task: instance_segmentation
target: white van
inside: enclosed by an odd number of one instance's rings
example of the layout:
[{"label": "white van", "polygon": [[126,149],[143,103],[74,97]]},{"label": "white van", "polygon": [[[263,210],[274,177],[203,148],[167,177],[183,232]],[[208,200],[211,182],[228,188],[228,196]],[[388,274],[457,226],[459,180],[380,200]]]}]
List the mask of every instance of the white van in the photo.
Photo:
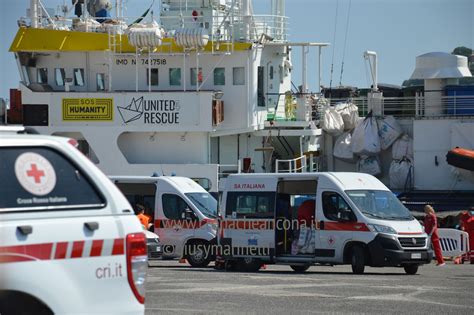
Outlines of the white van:
[{"label": "white van", "polygon": [[287,174],[242,174],[230,175],[227,179],[221,205],[222,220],[219,227],[219,247],[224,260],[231,264],[236,262],[248,270],[258,270],[263,263],[288,264],[296,271],[305,271],[313,264],[351,264],[354,273],[363,273],[365,266],[381,267],[386,266],[404,267],[407,274],[416,274],[419,265],[429,263],[432,258],[429,240],[420,224],[401,203],[386,186],[373,176],[361,173],[309,173]]},{"label": "white van", "polygon": [[174,176],[110,176],[116,185],[133,205],[139,203],[145,206],[145,214],[151,218],[154,228],[154,232],[158,235],[162,245],[163,259],[176,258],[186,258],[192,267],[205,267],[214,258],[211,249],[216,242],[217,220],[217,201],[205,189],[190,178]]},{"label": "white van", "polygon": [[147,259],[145,234],[129,203],[111,181],[75,147],[75,140],[57,137],[23,134],[25,130],[21,127],[0,128],[0,314],[97,314],[101,313],[126,314],[144,314],[144,308]]}]

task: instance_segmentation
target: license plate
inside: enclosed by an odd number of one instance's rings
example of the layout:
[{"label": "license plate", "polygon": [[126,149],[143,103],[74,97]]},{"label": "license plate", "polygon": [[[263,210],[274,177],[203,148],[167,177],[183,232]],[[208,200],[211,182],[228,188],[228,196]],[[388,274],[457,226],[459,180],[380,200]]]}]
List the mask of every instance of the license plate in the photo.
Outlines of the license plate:
[{"label": "license plate", "polygon": [[421,253],[412,253],[411,255],[411,259],[421,259]]},{"label": "license plate", "polygon": [[157,246],[156,249],[157,252],[161,251],[161,246]]}]

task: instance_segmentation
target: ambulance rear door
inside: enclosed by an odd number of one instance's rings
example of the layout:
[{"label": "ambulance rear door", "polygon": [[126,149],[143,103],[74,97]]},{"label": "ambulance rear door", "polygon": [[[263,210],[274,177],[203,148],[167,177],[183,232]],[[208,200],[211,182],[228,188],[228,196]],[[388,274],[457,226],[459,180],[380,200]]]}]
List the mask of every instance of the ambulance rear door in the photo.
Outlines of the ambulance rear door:
[{"label": "ambulance rear door", "polygon": [[223,236],[221,244],[223,246],[224,256],[228,256],[230,250],[233,257],[258,257],[264,259],[269,259],[274,256],[275,252],[274,225],[277,178],[265,176],[249,175],[233,175],[228,178],[226,182],[226,189],[223,201],[223,220],[221,226],[223,230]]}]

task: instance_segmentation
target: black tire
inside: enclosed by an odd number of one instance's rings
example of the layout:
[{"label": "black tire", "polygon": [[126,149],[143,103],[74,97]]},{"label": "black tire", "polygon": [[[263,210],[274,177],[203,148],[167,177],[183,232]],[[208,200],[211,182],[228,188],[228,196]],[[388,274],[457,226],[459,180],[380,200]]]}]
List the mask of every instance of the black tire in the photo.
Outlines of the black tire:
[{"label": "black tire", "polygon": [[263,264],[262,263],[259,259],[251,258],[238,259],[236,268],[238,271],[251,272],[255,272],[259,271]]},{"label": "black tire", "polygon": [[352,270],[354,274],[363,274],[365,269],[366,257],[366,253],[364,248],[360,246],[357,245],[352,248],[351,262]]},{"label": "black tire", "polygon": [[403,266],[404,270],[405,270],[406,274],[413,275],[417,273],[419,265],[413,264],[409,265],[407,265]]},{"label": "black tire", "polygon": [[210,243],[203,241],[196,241],[191,243],[187,244],[187,254],[186,258],[191,266],[200,268],[208,266],[211,260],[210,250]]},{"label": "black tire", "polygon": [[290,266],[295,272],[299,273],[303,273],[309,269],[310,267],[310,265],[290,265]]}]

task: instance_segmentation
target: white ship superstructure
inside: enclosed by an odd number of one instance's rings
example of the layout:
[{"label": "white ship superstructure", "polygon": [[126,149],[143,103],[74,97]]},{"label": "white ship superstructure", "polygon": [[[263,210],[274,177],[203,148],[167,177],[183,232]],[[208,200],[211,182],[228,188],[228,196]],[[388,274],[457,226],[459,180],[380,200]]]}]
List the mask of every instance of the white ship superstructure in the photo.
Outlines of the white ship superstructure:
[{"label": "white ship superstructure", "polygon": [[[195,1],[169,0],[161,2],[158,23],[146,16],[141,22],[127,26],[131,19],[122,18],[120,7],[117,11],[117,17],[98,23],[99,18],[84,9],[80,18],[42,18],[41,1],[31,1],[33,16],[30,25],[20,27],[11,48],[17,58],[22,80],[20,90],[25,125],[34,125],[40,133],[69,136],[79,140],[83,149],[107,174],[144,175],[155,172],[174,173],[197,178],[209,178],[217,190],[218,165],[228,165],[228,170],[237,169],[237,165],[258,172],[271,171],[274,147],[270,143],[275,136],[287,152],[283,158],[293,158],[301,153],[301,142],[317,142],[315,138],[321,134],[320,130],[308,127],[311,120],[312,100],[308,94],[301,94],[297,102],[290,95],[286,100],[286,108],[292,107],[285,117],[285,93],[291,91],[292,47],[300,46],[305,60],[310,46],[324,47],[328,44],[308,43],[290,43],[287,39],[287,19],[284,15],[284,1],[272,1],[272,15],[260,16],[253,14],[251,1],[245,0]],[[288,118],[271,125],[266,119],[269,112],[276,116]],[[303,93],[308,91],[303,84]]]}]

